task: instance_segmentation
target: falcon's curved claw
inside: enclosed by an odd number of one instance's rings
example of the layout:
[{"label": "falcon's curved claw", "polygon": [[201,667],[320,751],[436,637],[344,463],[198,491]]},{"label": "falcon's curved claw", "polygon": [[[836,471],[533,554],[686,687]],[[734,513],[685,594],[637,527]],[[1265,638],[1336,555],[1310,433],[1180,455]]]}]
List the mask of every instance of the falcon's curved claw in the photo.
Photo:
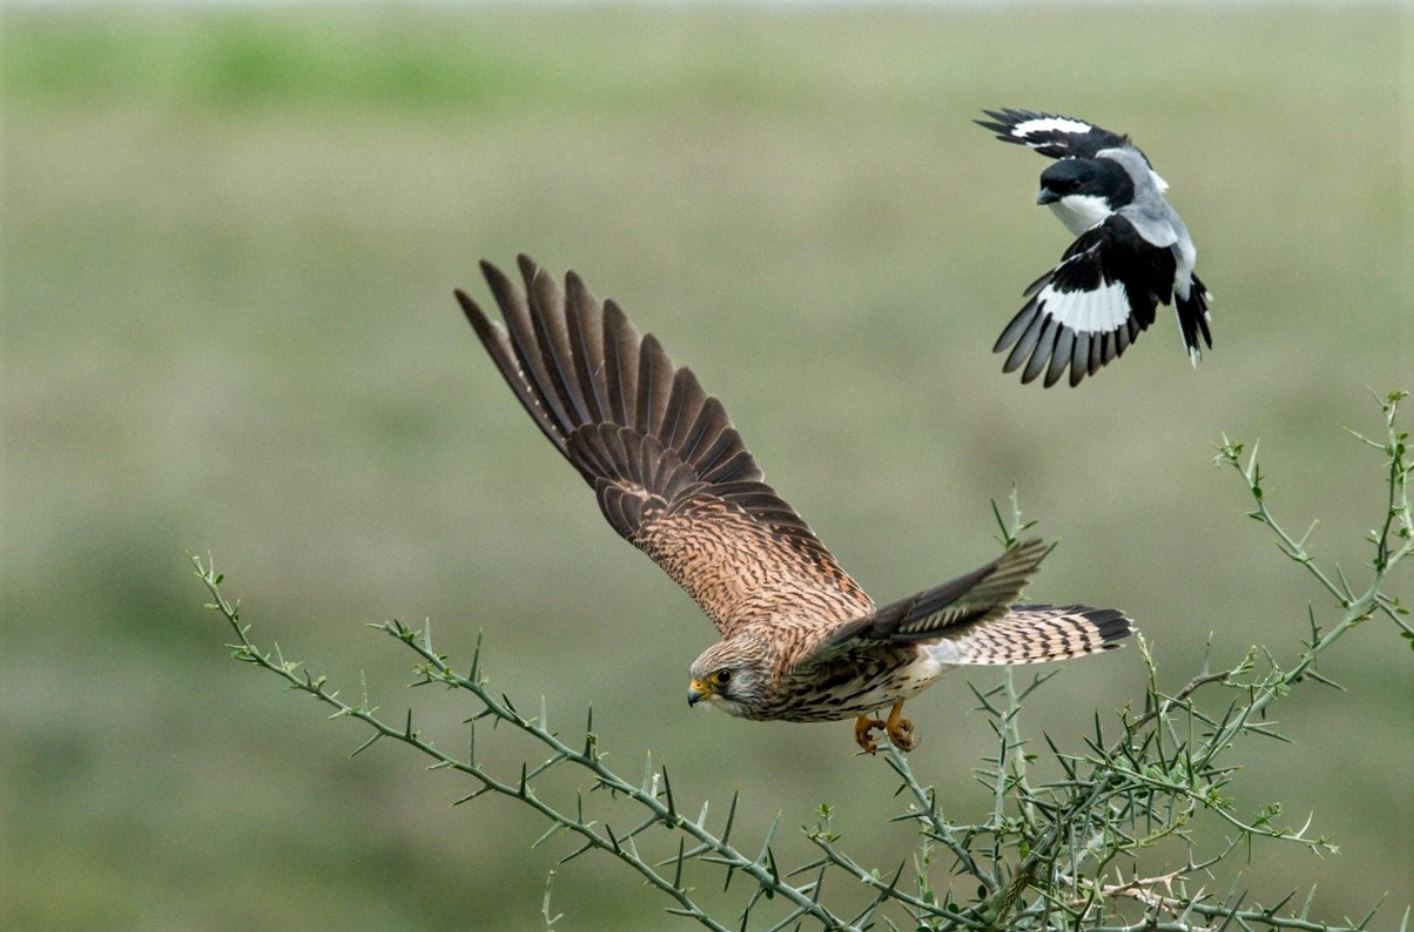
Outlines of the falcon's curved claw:
[{"label": "falcon's curved claw", "polygon": [[884,726],[890,740],[897,749],[903,752],[910,752],[918,746],[919,741],[914,732],[914,726],[911,720],[902,717],[903,701],[899,701],[894,705]]},{"label": "falcon's curved claw", "polygon": [[854,729],[854,737],[857,744],[865,751],[871,754],[875,754],[878,747],[877,742],[872,735],[873,729],[888,729],[888,723],[881,719],[876,719],[862,714],[856,718]]},{"label": "falcon's curved claw", "polygon": [[872,755],[877,752],[878,744],[872,733],[876,729],[884,731],[895,748],[903,752],[913,751],[918,745],[920,740],[915,735],[912,721],[902,717],[903,700],[894,704],[887,719],[871,718],[867,715],[861,715],[856,718],[854,729],[855,741],[862,749]]}]

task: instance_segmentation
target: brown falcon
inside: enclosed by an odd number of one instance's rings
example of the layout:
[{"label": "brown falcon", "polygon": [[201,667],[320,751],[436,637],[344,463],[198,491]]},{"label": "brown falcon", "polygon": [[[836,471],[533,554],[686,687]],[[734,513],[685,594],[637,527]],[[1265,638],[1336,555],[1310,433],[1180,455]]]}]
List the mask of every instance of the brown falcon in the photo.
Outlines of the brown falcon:
[{"label": "brown falcon", "polygon": [[[598,302],[573,271],[562,286],[525,256],[519,258],[524,291],[488,262],[481,267],[506,323],[495,323],[460,289],[455,296],[507,383],[547,438],[594,489],[602,513],[620,535],[644,552],[688,592],[712,620],[723,637],[692,663],[688,703],[710,702],[732,715],[754,720],[817,721],[856,718],[855,740],[874,752],[873,729],[880,728],[905,752],[917,745],[911,722],[901,717],[902,705],[954,665],[1030,663],[1065,659],[1112,648],[1133,630],[1129,619],[1118,610],[1013,604],[1048,550],[1038,539],[1023,541],[975,571],[879,609],[769,484],[717,398],[707,395],[690,369],[675,367],[653,335],[640,336],[614,301]],[[886,721],[872,716],[890,707]]]}]

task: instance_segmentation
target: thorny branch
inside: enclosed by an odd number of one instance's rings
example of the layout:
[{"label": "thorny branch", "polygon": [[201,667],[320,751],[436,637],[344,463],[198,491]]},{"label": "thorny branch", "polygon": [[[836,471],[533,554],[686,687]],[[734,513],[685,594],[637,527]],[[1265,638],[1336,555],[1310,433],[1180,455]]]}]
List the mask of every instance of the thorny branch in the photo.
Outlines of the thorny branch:
[{"label": "thorny branch", "polygon": [[[1414,553],[1414,519],[1409,496],[1408,435],[1396,426],[1401,392],[1379,400],[1386,436],[1378,441],[1354,434],[1384,457],[1387,509],[1368,538],[1372,551],[1368,574],[1357,588],[1339,567],[1322,567],[1307,547],[1316,524],[1296,538],[1269,511],[1256,447],[1244,458],[1244,446],[1224,438],[1215,461],[1239,474],[1254,504],[1249,516],[1268,527],[1282,553],[1310,573],[1339,606],[1340,615],[1325,632],[1309,611],[1310,638],[1289,668],[1258,647],[1227,669],[1203,668],[1171,696],[1160,691],[1154,657],[1140,638],[1148,679],[1142,711],[1118,715],[1118,734],[1107,741],[1099,714],[1081,749],[1065,751],[1044,736],[1060,777],[1035,782],[1027,769],[1036,758],[1019,727],[1022,704],[1053,672],[1019,685],[1009,671],[998,686],[973,692],[999,743],[977,772],[993,803],[980,822],[954,822],[943,814],[935,790],[916,777],[906,756],[885,743],[882,758],[897,778],[906,809],[893,820],[913,823],[920,837],[910,871],[879,872],[861,865],[842,848],[827,804],[803,833],[819,855],[794,869],[782,868],[773,842],[779,817],[754,856],[731,842],[738,800],[734,795],[719,833],[710,827],[708,804],[692,819],[674,795],[667,768],[648,765],[637,782],[607,768],[589,713],[582,742],[569,743],[549,729],[543,699],[538,715],[527,717],[506,695],[492,693],[483,674],[480,642],[464,675],[432,646],[430,626],[415,630],[396,620],[373,626],[417,653],[418,685],[436,683],[467,693],[479,708],[469,719],[466,755],[449,754],[415,728],[411,709],[401,725],[387,722],[366,699],[351,705],[299,663],[257,648],[210,560],[192,558],[217,610],[234,631],[233,658],[269,671],[333,710],[331,718],[354,718],[371,732],[356,754],[385,737],[408,745],[434,761],[429,769],[454,769],[478,784],[459,804],[491,792],[523,802],[551,823],[535,846],[563,833],[576,841],[561,863],[593,850],[614,857],[669,899],[668,911],[720,932],[735,928],[899,929],[895,916],[914,929],[1085,929],[1100,932],[1193,932],[1236,928],[1344,932],[1366,929],[1375,911],[1356,922],[1329,923],[1311,919],[1314,891],[1294,910],[1295,891],[1273,905],[1248,904],[1236,886],[1220,895],[1210,891],[1214,865],[1258,839],[1297,844],[1316,852],[1337,850],[1309,826],[1283,827],[1275,802],[1245,817],[1224,791],[1236,767],[1225,758],[1242,735],[1285,738],[1273,731],[1262,712],[1306,680],[1338,686],[1318,671],[1318,658],[1355,627],[1377,615],[1392,620],[1404,638],[1414,640],[1401,600],[1385,588],[1392,570]],[[536,788],[539,777],[564,764],[583,772],[590,786],[636,810],[634,828],[618,832],[586,815],[583,789],[569,802],[551,802]],[[549,755],[509,778],[493,775],[477,754],[478,721],[508,725],[536,741]],[[690,876],[704,865],[748,879],[745,907],[728,923],[696,900]],[[849,915],[822,895],[830,874],[843,874],[868,893],[864,907]],[[1203,815],[1227,828],[1225,843],[1201,855],[1192,830]],[[993,505],[1005,544],[1012,545],[1025,528],[1014,491],[1008,519]],[[656,861],[639,850],[650,834],[677,853]],[[542,911],[547,929],[555,924],[548,881]],[[1227,702],[1200,707],[1198,697],[1225,690]],[[952,862],[941,886],[932,873],[940,861]],[[766,901],[774,904],[760,923],[752,924]]]}]

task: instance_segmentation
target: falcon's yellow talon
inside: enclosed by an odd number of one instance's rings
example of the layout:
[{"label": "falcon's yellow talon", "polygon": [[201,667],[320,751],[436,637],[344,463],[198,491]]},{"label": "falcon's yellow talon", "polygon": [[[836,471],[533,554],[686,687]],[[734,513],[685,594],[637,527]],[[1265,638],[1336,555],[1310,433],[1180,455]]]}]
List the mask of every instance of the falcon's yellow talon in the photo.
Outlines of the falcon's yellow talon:
[{"label": "falcon's yellow talon", "polygon": [[887,724],[884,720],[871,718],[862,714],[856,718],[854,729],[855,742],[865,751],[871,754],[877,753],[878,743],[872,736],[873,729],[886,729]]},{"label": "falcon's yellow talon", "polygon": [[915,734],[913,722],[902,717],[903,701],[898,701],[892,708],[887,720],[872,718],[866,715],[861,715],[856,718],[854,729],[855,742],[865,751],[871,754],[877,753],[878,743],[872,732],[877,729],[884,731],[895,748],[903,752],[913,751],[918,745],[919,741]]},{"label": "falcon's yellow talon", "polygon": [[903,701],[898,701],[893,707],[886,723],[882,723],[890,740],[897,749],[903,752],[913,751],[919,744],[919,740],[914,733],[914,726],[911,720],[902,717]]}]

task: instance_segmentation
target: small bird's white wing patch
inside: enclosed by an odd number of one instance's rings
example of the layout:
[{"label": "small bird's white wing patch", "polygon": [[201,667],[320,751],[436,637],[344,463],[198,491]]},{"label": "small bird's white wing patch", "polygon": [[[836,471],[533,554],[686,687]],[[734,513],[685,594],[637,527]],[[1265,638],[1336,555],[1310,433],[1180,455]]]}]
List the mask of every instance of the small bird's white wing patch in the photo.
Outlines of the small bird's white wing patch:
[{"label": "small bird's white wing patch", "polygon": [[1034,134],[1049,132],[1076,133],[1088,133],[1094,129],[1092,125],[1078,120],[1061,117],[1041,117],[1020,122],[1011,127],[1011,134],[1019,138],[1024,138]]},{"label": "small bird's white wing patch", "polygon": [[1126,322],[1132,311],[1124,285],[1117,281],[1102,285],[1098,290],[1062,291],[1049,284],[1038,293],[1038,303],[1043,313],[1047,313],[1061,323],[1078,332],[1095,333],[1108,333]]}]

